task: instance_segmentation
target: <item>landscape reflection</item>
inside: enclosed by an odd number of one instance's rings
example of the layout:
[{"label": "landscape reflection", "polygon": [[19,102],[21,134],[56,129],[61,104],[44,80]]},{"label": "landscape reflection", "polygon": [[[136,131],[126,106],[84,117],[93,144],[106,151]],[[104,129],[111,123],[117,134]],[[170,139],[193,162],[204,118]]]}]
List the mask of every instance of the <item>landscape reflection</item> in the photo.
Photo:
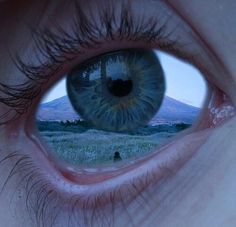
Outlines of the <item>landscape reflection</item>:
[{"label": "landscape reflection", "polygon": [[[97,129],[91,122],[82,119],[74,109],[66,92],[66,85],[65,79],[52,89],[43,100],[38,110],[37,117],[37,126],[42,138],[46,144],[51,155],[54,159],[72,166],[83,167],[95,167],[110,166],[127,163],[136,159],[141,158],[159,148],[165,144],[178,133],[190,127],[197,119],[201,111],[206,92],[206,86],[200,74],[191,66],[165,54],[161,54],[160,59],[166,78],[166,85],[167,89],[160,108],[151,120],[146,124],[134,130],[123,132],[114,132]],[[192,81],[192,85],[188,83],[184,91],[182,86],[185,80]],[[186,97],[186,92],[192,92],[191,96]],[[181,98],[181,92],[185,94]],[[182,83],[179,87],[178,83]],[[197,85],[198,89],[194,89]],[[198,91],[202,91],[200,95]],[[181,69],[181,76],[179,71]]]}]

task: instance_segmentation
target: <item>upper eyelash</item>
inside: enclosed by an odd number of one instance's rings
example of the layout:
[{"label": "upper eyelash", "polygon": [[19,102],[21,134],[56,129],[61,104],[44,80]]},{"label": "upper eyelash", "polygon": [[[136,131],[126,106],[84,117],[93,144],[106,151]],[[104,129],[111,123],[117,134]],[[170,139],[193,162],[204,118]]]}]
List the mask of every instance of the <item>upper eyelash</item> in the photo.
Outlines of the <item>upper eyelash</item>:
[{"label": "upper eyelash", "polygon": [[0,102],[10,107],[11,115],[5,113],[0,116],[0,124],[4,124],[17,118],[27,111],[33,101],[41,92],[41,86],[49,81],[50,75],[54,75],[59,72],[63,64],[83,54],[84,50],[91,49],[105,41],[119,40],[136,41],[140,40],[157,44],[162,49],[171,50],[176,48],[177,40],[168,40],[169,34],[166,30],[166,26],[170,18],[168,18],[163,22],[155,17],[144,18],[140,17],[137,24],[132,13],[132,6],[128,3],[123,3],[120,12],[119,20],[114,16],[116,6],[109,5],[99,13],[99,20],[104,29],[102,32],[97,23],[85,13],[79,3],[75,3],[75,16],[71,27],[73,32],[71,35],[60,26],[56,26],[56,32],[53,32],[46,28],[36,30],[32,28],[31,31],[33,40],[36,47],[36,53],[37,63],[33,64],[24,62],[19,55],[15,54],[12,58],[12,60],[20,72],[21,72],[27,77],[27,81],[21,84],[15,86],[0,83]]}]

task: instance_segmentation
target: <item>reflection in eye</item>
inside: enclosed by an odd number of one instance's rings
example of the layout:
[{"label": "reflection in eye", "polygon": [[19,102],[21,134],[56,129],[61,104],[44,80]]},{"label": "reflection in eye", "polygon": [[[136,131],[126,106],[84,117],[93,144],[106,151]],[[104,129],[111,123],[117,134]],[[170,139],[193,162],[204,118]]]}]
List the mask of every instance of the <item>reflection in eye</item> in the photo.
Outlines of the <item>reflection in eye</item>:
[{"label": "reflection in eye", "polygon": [[72,71],[69,75],[67,81],[67,89],[69,97],[74,108],[84,120],[91,122],[97,129],[119,132],[125,131],[129,132],[148,123],[153,116],[158,110],[163,99],[165,87],[163,71],[161,67],[158,59],[154,52],[142,50],[133,49],[110,53],[99,57]]},{"label": "reflection in eye", "polygon": [[[147,154],[151,153],[165,144],[174,136],[181,131],[190,127],[197,119],[201,110],[200,108],[204,100],[206,89],[205,84],[199,73],[190,66],[170,56],[158,52],[162,63],[161,65],[156,54],[150,50],[130,49],[110,53],[95,57],[71,70],[67,77],[67,87],[64,81],[53,89],[41,103],[37,116],[37,125],[43,139],[49,148],[50,155],[57,163],[69,165],[75,167],[101,167],[127,164],[143,157]],[[123,113],[115,105],[122,106]],[[168,74],[171,72],[181,73],[178,75]],[[122,81],[119,85],[115,83],[118,79]],[[167,90],[165,95],[165,80],[165,76]],[[140,104],[143,99],[145,104]],[[149,108],[144,108],[146,103]],[[186,79],[189,86],[185,84]]]}]

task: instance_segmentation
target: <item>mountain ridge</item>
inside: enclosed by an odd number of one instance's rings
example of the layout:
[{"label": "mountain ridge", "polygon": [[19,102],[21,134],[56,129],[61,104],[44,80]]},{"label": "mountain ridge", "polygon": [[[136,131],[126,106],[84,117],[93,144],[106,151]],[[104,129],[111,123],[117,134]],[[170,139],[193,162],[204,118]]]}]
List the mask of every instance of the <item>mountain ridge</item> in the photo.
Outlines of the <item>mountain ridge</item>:
[{"label": "mountain ridge", "polygon": [[[191,124],[197,118],[199,114],[201,109],[184,103],[170,97],[165,96],[161,107],[159,110],[150,122],[150,124],[169,123],[186,123]],[[42,121],[57,121],[76,120],[81,118],[79,116],[73,108],[67,95],[62,97],[58,98],[46,103],[42,103],[39,107],[37,115],[37,120]]]}]

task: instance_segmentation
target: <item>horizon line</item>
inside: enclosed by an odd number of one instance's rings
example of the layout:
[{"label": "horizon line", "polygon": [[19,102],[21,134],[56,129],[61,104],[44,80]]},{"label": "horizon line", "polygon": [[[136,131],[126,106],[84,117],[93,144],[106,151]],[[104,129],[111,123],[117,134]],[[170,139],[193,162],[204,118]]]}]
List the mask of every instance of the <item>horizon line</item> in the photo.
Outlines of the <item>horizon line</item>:
[{"label": "horizon line", "polygon": [[[194,104],[190,104],[182,100],[179,100],[173,97],[166,95],[165,95],[163,99],[163,100],[167,97],[175,100],[186,105],[192,106],[192,107],[200,109],[201,109],[203,105],[203,103],[201,107],[193,105]],[[68,95],[64,95],[59,97],[58,97],[49,101],[41,102],[41,104],[39,105],[46,104],[47,104],[56,100],[62,98],[66,96],[68,97]]]}]

